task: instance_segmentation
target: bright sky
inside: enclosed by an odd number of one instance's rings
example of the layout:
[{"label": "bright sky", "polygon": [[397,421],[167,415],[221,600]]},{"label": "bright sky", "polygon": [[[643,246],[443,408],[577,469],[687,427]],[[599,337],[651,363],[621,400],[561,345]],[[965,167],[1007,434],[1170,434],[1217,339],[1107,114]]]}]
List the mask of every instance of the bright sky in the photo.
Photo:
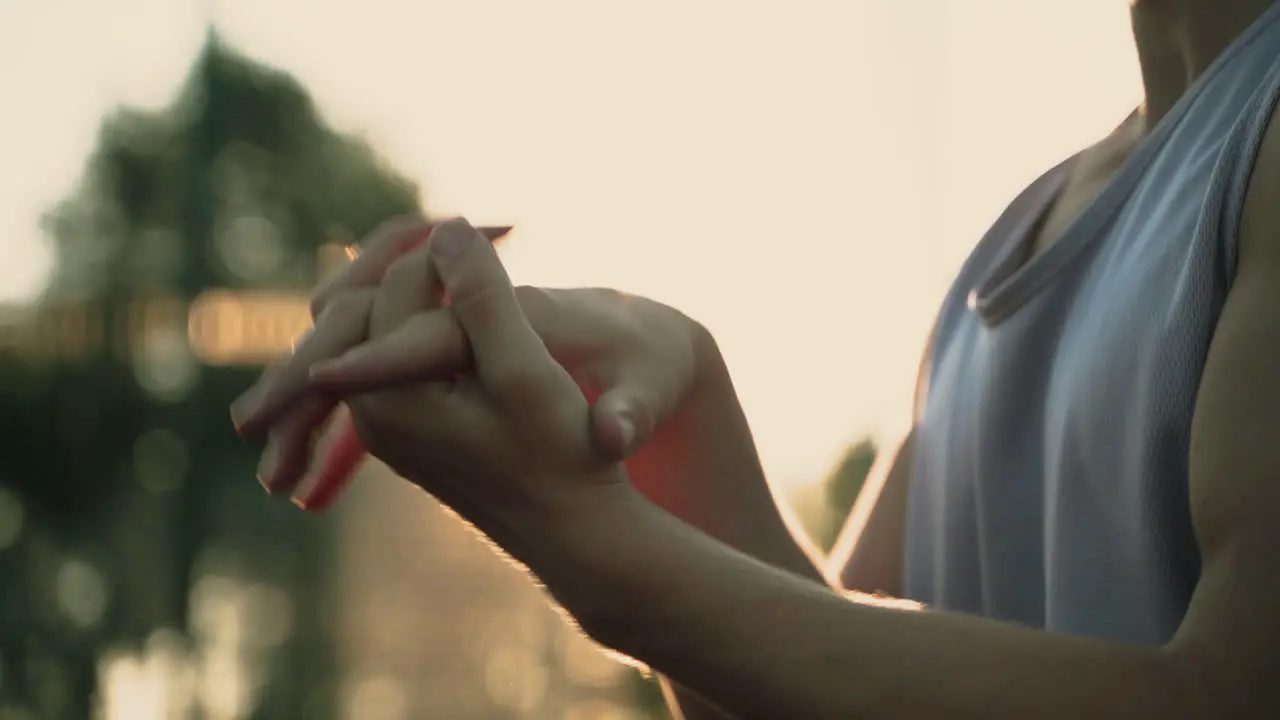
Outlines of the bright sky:
[{"label": "bright sky", "polygon": [[612,286],[668,302],[708,325],[721,341],[771,479],[784,485],[819,479],[846,443],[868,432],[884,439],[907,423],[914,372],[929,324],[956,268],[996,214],[1036,174],[1107,131],[1137,103],[1141,90],[1128,30],[1127,0],[779,0],[520,1],[284,0],[7,0],[0,13],[0,300],[27,297],[39,288],[48,264],[37,223],[40,212],[70,191],[105,111],[121,102],[155,107],[171,97],[200,44],[209,18],[244,52],[295,73],[340,130],[365,132],[398,168],[423,181],[429,210],[518,225],[504,256],[517,283]]}]

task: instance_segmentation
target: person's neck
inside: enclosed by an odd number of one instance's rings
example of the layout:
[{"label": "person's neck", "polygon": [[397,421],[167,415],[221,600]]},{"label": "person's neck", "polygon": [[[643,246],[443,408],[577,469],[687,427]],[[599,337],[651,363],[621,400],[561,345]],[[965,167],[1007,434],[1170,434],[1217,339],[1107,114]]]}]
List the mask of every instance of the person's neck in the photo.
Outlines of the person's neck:
[{"label": "person's neck", "polygon": [[1227,47],[1276,0],[1131,0],[1133,33],[1140,63],[1145,95],[1143,108],[1144,126],[1149,129],[1168,113],[1187,90]]}]

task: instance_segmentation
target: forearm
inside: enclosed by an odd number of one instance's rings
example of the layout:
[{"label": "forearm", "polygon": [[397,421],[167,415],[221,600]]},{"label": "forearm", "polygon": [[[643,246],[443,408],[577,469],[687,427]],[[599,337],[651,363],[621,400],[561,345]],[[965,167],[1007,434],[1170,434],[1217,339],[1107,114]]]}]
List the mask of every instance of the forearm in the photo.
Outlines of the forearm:
[{"label": "forearm", "polygon": [[929,718],[1195,718],[1215,716],[1197,705],[1196,678],[1168,651],[1053,635],[1017,626],[952,614],[893,610],[852,602],[829,590],[732,551],[632,495],[620,502],[609,501],[530,548],[528,562],[557,598],[601,642],[645,662],[730,711],[746,717]]},{"label": "forearm", "polygon": [[779,505],[765,478],[745,415],[737,399],[731,378],[709,333],[702,333],[697,388],[678,414],[658,429],[652,441],[627,463],[628,474],[641,493],[671,514],[729,546],[769,564],[818,582],[826,582],[822,570],[824,559],[788,511]]},{"label": "forearm", "polygon": [[[737,550],[779,568],[817,582],[825,582],[822,574],[823,558],[785,508],[780,506],[770,489],[762,469],[746,417],[742,411],[730,377],[710,335],[703,334],[698,388],[681,413],[660,429],[653,443],[626,464],[633,483],[650,499],[685,522]],[[722,720],[728,716],[690,691],[667,678],[662,679],[669,705],[687,720]]]}]

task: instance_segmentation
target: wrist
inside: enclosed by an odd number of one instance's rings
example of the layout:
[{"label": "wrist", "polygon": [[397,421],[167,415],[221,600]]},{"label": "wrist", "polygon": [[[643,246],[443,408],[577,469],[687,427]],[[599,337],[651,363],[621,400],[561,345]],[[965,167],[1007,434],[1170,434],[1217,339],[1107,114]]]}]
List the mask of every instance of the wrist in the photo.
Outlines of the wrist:
[{"label": "wrist", "polygon": [[732,387],[727,367],[717,342],[711,332],[703,325],[691,319],[686,318],[690,327],[691,343],[694,361],[693,385],[691,389],[691,400],[696,401],[708,395],[715,394],[714,388]]},{"label": "wrist", "polygon": [[564,498],[509,518],[503,524],[507,538],[492,537],[535,576],[553,598],[579,622],[585,632],[598,639],[598,629],[609,626],[612,609],[629,593],[622,587],[632,580],[629,574],[642,568],[618,566],[619,557],[625,557],[630,539],[643,536],[647,516],[661,512],[628,483],[595,485]]},{"label": "wrist", "polygon": [[[657,427],[644,455],[660,454],[669,460],[679,460],[699,466],[696,474],[705,474],[700,459],[724,441],[726,427],[733,424],[730,420],[741,412],[728,368],[715,338],[705,326],[681,314],[688,331],[692,364],[690,378],[675,412]],[[676,468],[664,467],[665,475]],[[632,463],[627,463],[635,478]]]},{"label": "wrist", "polygon": [[694,354],[694,378],[678,412],[657,432],[649,448],[627,463],[632,477],[647,497],[676,517],[712,537],[755,558],[825,584],[820,568],[820,554],[806,545],[802,535],[793,534],[776,501],[764,473],[746,415],[743,410],[727,364],[718,343],[707,328],[686,317]]}]

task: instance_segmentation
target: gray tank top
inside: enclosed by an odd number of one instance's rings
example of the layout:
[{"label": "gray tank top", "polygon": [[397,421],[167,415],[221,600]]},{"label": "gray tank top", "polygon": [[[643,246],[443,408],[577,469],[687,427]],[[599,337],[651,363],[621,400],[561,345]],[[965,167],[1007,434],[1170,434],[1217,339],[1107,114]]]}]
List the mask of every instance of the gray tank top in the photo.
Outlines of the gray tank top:
[{"label": "gray tank top", "polygon": [[1257,150],[1280,91],[1280,4],[1273,4],[1210,68],[1144,140],[1099,195],[1055,243],[1024,264],[1031,232],[1062,186],[1071,160],[1045,174],[1016,199],[974,250],[945,300],[930,343],[917,417],[906,539],[905,595],[937,608],[979,614],[1057,632],[1151,645],[1168,641],[1181,621],[1199,575],[1200,562],[1188,508],[1188,442],[1192,415],[1206,354],[1234,275],[1239,216]]}]

